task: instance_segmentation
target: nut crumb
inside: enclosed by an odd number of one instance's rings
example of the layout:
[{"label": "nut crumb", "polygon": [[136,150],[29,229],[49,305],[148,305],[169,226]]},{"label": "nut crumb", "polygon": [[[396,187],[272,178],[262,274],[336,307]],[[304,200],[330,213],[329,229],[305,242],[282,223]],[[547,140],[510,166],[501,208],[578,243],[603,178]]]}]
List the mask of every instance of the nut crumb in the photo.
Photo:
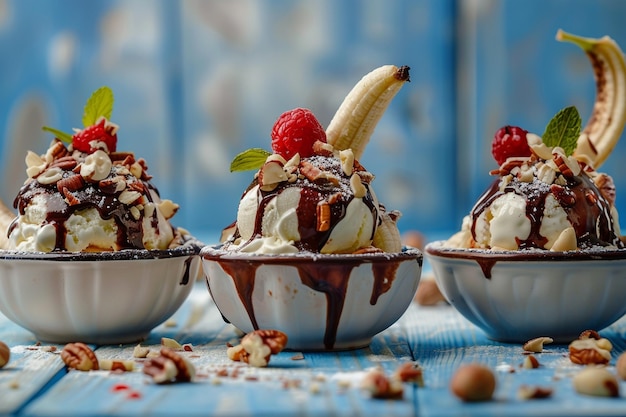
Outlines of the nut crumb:
[{"label": "nut crumb", "polygon": [[370,392],[372,398],[383,399],[401,399],[403,396],[403,386],[401,381],[394,377],[388,378],[383,371],[379,369],[374,369],[366,374],[362,382],[361,387]]},{"label": "nut crumb", "polygon": [[548,344],[553,342],[553,339],[549,337],[539,337],[534,339],[527,341],[523,346],[524,351],[529,352],[538,353],[542,353],[544,344]]},{"label": "nut crumb", "polygon": [[531,386],[525,385],[521,385],[518,390],[517,395],[518,393],[518,398],[523,400],[540,399],[548,398],[553,394],[553,389],[549,387]]}]

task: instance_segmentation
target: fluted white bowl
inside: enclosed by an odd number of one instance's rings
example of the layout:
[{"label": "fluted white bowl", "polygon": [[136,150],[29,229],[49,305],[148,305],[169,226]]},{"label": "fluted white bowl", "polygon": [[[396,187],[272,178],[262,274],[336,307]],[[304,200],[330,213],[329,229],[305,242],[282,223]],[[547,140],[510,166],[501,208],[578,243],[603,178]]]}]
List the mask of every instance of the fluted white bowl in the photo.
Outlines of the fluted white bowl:
[{"label": "fluted white bowl", "polygon": [[0,311],[11,320],[33,333],[38,340],[55,343],[81,342],[99,344],[129,343],[144,339],[152,329],[166,320],[179,308],[189,294],[201,266],[198,255],[201,245],[191,241],[179,247],[168,250],[124,250],[116,252],[76,253],[31,253],[12,251],[0,251]]},{"label": "fluted white bowl", "polygon": [[406,248],[400,253],[380,253],[337,255],[304,254],[288,255],[259,255],[239,253],[222,250],[220,246],[207,246],[200,252],[210,294],[225,319],[245,333],[258,329],[275,329],[286,333],[288,339],[287,348],[294,350],[332,350],[361,348],[367,346],[375,335],[389,327],[399,319],[409,306],[416,292],[420,277],[423,255],[418,249]]},{"label": "fluted white bowl", "polygon": [[448,302],[466,318],[480,328],[492,339],[507,342],[524,342],[536,337],[547,336],[564,343],[574,340],[585,330],[600,330],[612,324],[626,313],[626,250],[604,250],[600,249],[568,252],[528,251],[520,252],[446,248],[443,241],[428,243],[425,249],[425,256],[433,270],[437,284]]}]

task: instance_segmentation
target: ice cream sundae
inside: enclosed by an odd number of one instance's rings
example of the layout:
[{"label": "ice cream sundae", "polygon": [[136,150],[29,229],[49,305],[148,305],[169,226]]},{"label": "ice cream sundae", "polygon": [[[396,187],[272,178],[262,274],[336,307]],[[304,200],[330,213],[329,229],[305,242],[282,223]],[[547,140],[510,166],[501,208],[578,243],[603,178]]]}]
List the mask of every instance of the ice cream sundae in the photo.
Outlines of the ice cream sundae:
[{"label": "ice cream sundae", "polygon": [[499,166],[490,173],[496,177],[463,220],[461,230],[447,240],[432,242],[425,246],[425,253],[433,269],[438,286],[444,296],[463,316],[483,330],[491,338],[504,341],[520,341],[545,336],[561,341],[574,338],[586,329],[602,329],[623,316],[626,311],[621,295],[626,289],[626,252],[620,231],[615,186],[611,177],[598,170],[614,148],[622,133],[626,120],[626,61],[620,47],[610,38],[585,38],[559,31],[556,39],[574,42],[588,54],[596,75],[597,95],[591,117],[583,129],[579,111],[573,106],[562,109],[550,120],[541,136],[516,126],[505,126],[497,131],[492,140],[492,155]]},{"label": "ice cream sundae", "polygon": [[272,130],[272,152],[259,149],[248,150],[235,157],[231,166],[232,171],[251,169],[258,170],[240,200],[235,222],[224,230],[222,244],[203,248],[201,255],[210,293],[224,318],[245,333],[261,329],[277,329],[288,336],[287,348],[311,350],[348,349],[366,346],[374,335],[393,324],[408,307],[416,291],[421,269],[422,255],[417,249],[402,247],[397,223],[401,213],[387,208],[379,202],[372,188],[374,176],[358,162],[377,123],[392,99],[409,78],[409,68],[386,65],[367,73],[348,94],[327,128],[323,129],[310,110],[298,107],[279,116]]},{"label": "ice cream sundae", "polygon": [[125,249],[165,249],[180,242],[177,229],[170,224],[169,219],[178,211],[178,205],[167,199],[161,199],[147,172],[147,164],[142,158],[135,158],[134,153],[117,151],[117,126],[109,120],[112,111],[113,97],[111,90],[104,86],[95,92],[87,103],[83,119],[84,129],[78,129],[71,135],[55,129],[44,128],[56,135],[45,154],[38,155],[30,150],[26,156],[27,174],[28,178],[15,199],[14,207],[19,212],[8,228],[8,244],[6,249],[34,252],[50,252],[55,251],[86,252],[115,251]]},{"label": "ice cream sundae", "polygon": [[[225,249],[256,253],[293,253],[304,251],[319,253],[353,253],[359,251],[373,251],[398,252],[402,249],[396,222],[400,215],[399,211],[389,211],[377,199],[372,187],[374,176],[358,162],[377,120],[385,109],[361,115],[346,111],[347,107],[367,96],[367,100],[389,101],[408,78],[408,67],[385,66],[371,73],[358,84],[325,131],[310,110],[299,108],[286,112],[279,117],[272,130],[272,153],[256,148],[239,155],[233,163],[233,170],[248,168],[251,160],[262,164],[253,181],[241,198],[236,221],[225,233]],[[378,79],[373,95],[371,91],[374,79]]]}]

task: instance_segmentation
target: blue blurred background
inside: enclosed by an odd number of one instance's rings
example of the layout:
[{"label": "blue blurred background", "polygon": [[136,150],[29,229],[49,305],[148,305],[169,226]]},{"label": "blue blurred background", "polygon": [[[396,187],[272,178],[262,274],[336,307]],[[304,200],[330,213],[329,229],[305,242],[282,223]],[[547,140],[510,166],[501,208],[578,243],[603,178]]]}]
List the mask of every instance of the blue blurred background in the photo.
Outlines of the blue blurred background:
[{"label": "blue blurred background", "polygon": [[[361,162],[377,176],[374,184],[379,198],[387,207],[403,211],[400,228],[423,231],[427,238],[456,229],[478,195],[492,181],[487,172],[496,166],[490,155],[491,136],[501,125],[515,124],[541,135],[548,120],[561,108],[576,104],[584,120],[589,116],[595,95],[593,75],[587,57],[573,45],[555,41],[558,28],[581,35],[599,37],[608,34],[626,48],[626,2],[619,0],[346,0],[295,1],[279,0],[115,0],[83,1],[0,0],[0,177],[0,197],[8,206],[25,178],[24,157],[28,148],[42,154],[53,137],[41,131],[43,124],[67,131],[80,126],[83,106],[90,93],[103,84],[112,87],[116,97],[112,120],[120,125],[117,147],[145,158],[161,195],[182,205],[174,222],[201,236],[212,236],[234,220],[239,198],[253,173],[229,173],[229,163],[236,154],[250,147],[270,148],[269,135],[274,121],[283,111],[296,107],[309,107],[325,127],[344,97],[362,75],[383,64],[410,65],[412,82],[404,86],[379,124]],[[623,140],[602,170],[613,175],[618,189],[618,210],[626,207],[626,164],[620,163],[626,150]]]}]

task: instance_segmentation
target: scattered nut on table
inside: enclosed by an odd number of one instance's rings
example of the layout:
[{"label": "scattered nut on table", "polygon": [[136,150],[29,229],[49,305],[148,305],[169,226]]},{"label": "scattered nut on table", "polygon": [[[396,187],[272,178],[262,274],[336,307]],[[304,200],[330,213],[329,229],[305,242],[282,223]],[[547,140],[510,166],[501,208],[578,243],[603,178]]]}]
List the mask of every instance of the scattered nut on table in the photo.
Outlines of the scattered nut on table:
[{"label": "scattered nut on table", "polygon": [[427,275],[420,280],[414,300],[420,305],[425,306],[431,306],[446,301],[437,284],[433,276]]},{"label": "scattered nut on table", "polygon": [[0,368],[2,368],[7,365],[10,359],[10,355],[11,353],[10,349],[5,343],[0,341]]},{"label": "scattered nut on table", "polygon": [[161,339],[161,345],[164,347],[176,350],[182,350],[182,345],[176,340],[171,338],[163,337]]},{"label": "scattered nut on table", "polygon": [[553,339],[549,337],[537,337],[526,342],[523,346],[523,350],[528,352],[539,353],[543,351],[544,344],[549,344],[553,342]]},{"label": "scattered nut on table", "polygon": [[523,362],[522,367],[526,369],[534,369],[539,368],[540,364],[538,360],[534,355],[531,354],[525,357]]},{"label": "scattered nut on table", "polygon": [[452,377],[449,386],[451,391],[460,399],[467,402],[488,401],[492,398],[496,385],[496,379],[492,370],[487,366],[475,363],[460,366]]},{"label": "scattered nut on table", "polygon": [[99,370],[99,363],[97,357],[91,348],[82,342],[76,342],[74,343],[69,343],[65,345],[61,352],[61,358],[68,368],[82,371]]},{"label": "scattered nut on table", "polygon": [[282,351],[286,345],[288,339],[286,334],[277,330],[256,330],[245,335],[241,340],[239,345],[228,347],[227,354],[230,359],[234,361],[240,361],[245,362],[254,367],[266,367],[269,363],[271,355],[276,354]]},{"label": "scattered nut on table", "polygon": [[541,399],[547,398],[551,396],[553,392],[553,389],[549,387],[533,386],[525,385],[521,385],[518,389],[517,394],[518,398],[522,400]]},{"label": "scattered nut on table", "polygon": [[424,387],[423,371],[419,364],[415,363],[408,362],[399,366],[394,373],[394,377],[402,382],[406,382],[413,383],[420,387]]},{"label": "scattered nut on table", "polygon": [[574,363],[582,365],[599,364],[608,364],[611,359],[612,344],[608,339],[602,338],[597,339],[593,338],[585,338],[583,339],[578,339],[570,343],[568,347],[570,360]]},{"label": "scattered nut on table", "polygon": [[369,392],[372,398],[383,399],[401,399],[403,396],[404,387],[401,381],[395,377],[390,378],[380,369],[374,369],[366,373],[361,383],[361,388]]},{"label": "scattered nut on table", "polygon": [[134,365],[135,365],[134,361],[127,360],[113,359],[99,359],[99,368],[102,370],[106,370],[128,372],[132,372],[134,369]]},{"label": "scattered nut on table", "polygon": [[163,384],[175,382],[192,382],[195,376],[195,368],[192,363],[180,354],[169,348],[161,348],[159,356],[147,360],[144,364],[143,369],[143,373],[151,377],[156,384]]},{"label": "scattered nut on table", "polygon": [[609,371],[606,367],[594,366],[588,366],[573,376],[572,381],[574,388],[578,393],[591,396],[612,397],[619,397],[619,384],[615,375]]},{"label": "scattered nut on table", "polygon": [[139,344],[133,348],[133,357],[136,358],[146,358],[150,352],[150,349],[147,347],[141,346],[141,344]]}]

